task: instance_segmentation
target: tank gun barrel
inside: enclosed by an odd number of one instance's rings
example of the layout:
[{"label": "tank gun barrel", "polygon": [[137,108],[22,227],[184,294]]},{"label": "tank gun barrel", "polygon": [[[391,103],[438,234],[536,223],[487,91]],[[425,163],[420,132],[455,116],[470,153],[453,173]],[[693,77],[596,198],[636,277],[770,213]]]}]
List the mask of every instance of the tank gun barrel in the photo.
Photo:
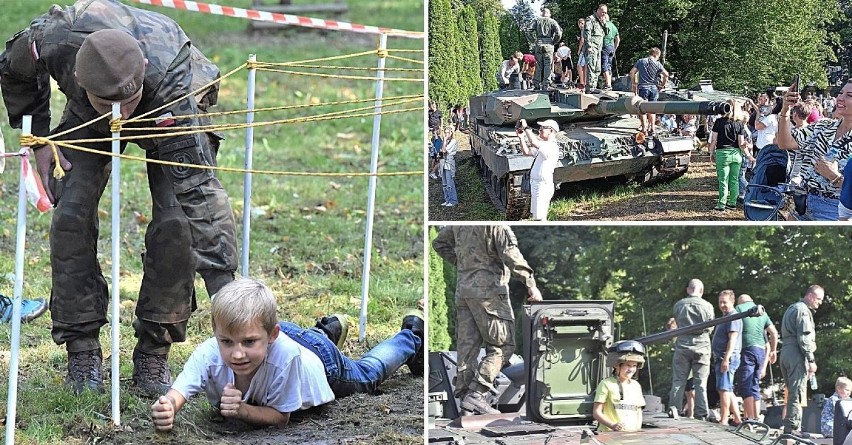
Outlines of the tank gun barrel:
[{"label": "tank gun barrel", "polygon": [[740,312],[728,315],[703,322],[663,332],[652,334],[635,339],[637,341],[645,345],[667,341],[682,334],[691,333],[731,321],[738,320],[747,317],[759,316],[764,313],[764,309],[762,305],[757,305],[744,312]]},{"label": "tank gun barrel", "polygon": [[679,101],[667,101],[649,102],[634,96],[622,98],[614,101],[602,101],[590,107],[589,111],[594,114],[600,115],[645,114],[651,113],[656,114],[672,114],[681,115],[685,114],[708,115],[727,114],[731,108],[729,104],[725,102],[701,101],[697,102]]}]

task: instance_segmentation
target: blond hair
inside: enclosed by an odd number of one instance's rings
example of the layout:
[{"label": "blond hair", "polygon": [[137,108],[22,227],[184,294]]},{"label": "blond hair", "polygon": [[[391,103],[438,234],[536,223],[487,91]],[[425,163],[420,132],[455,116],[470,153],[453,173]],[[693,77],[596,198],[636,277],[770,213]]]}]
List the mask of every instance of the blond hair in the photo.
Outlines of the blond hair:
[{"label": "blond hair", "polygon": [[730,110],[723,116],[732,121],[742,121],[742,103],[733,98],[730,98],[725,101],[730,106]]},{"label": "blond hair", "polygon": [[276,302],[271,290],[261,281],[249,278],[238,278],[219,290],[213,299],[211,307],[211,317],[213,329],[219,327],[228,331],[249,326],[255,323],[260,322],[264,329],[271,333],[278,321]]},{"label": "blond hair", "polygon": [[839,386],[848,389],[852,388],[852,380],[846,377],[838,377],[835,384],[835,388]]}]

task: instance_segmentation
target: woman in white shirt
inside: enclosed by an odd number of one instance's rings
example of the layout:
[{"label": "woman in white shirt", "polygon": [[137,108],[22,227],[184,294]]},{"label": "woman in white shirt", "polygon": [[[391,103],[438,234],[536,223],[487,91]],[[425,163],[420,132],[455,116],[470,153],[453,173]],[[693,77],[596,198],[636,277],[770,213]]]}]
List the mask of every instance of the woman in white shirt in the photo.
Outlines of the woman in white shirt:
[{"label": "woman in white shirt", "polygon": [[539,128],[539,134],[537,138],[528,127],[526,120],[520,119],[518,133],[520,137],[521,149],[526,156],[535,156],[530,174],[531,196],[531,211],[533,220],[546,221],[550,201],[555,191],[553,173],[559,160],[559,149],[556,140],[559,127],[555,121],[550,119],[538,122]]},{"label": "woman in white shirt", "polygon": [[442,149],[443,155],[442,171],[443,185],[443,189],[445,201],[440,205],[448,207],[452,207],[458,204],[457,192],[454,180],[456,168],[455,157],[457,150],[457,142],[454,137],[454,128],[448,125],[445,129],[445,135],[444,144]]}]

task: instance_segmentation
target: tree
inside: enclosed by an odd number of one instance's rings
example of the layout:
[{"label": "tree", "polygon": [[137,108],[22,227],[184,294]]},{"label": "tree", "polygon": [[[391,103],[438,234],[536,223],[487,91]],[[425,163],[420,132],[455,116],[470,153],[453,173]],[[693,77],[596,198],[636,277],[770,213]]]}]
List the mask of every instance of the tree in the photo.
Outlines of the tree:
[{"label": "tree", "polygon": [[482,29],[479,40],[481,75],[483,86],[486,91],[492,91],[497,89],[497,83],[495,74],[502,60],[497,19],[496,14],[492,13],[486,13],[482,19]]},{"label": "tree", "polygon": [[460,103],[462,96],[457,77],[459,70],[459,42],[457,28],[450,5],[450,0],[435,0],[429,2],[429,90],[430,98],[436,101],[440,110],[447,110],[451,104]]},{"label": "tree", "polygon": [[[429,300],[429,350],[434,351],[448,350],[452,344],[451,331],[448,319],[448,303],[445,297],[447,286],[444,280],[444,262],[433,249],[429,248],[429,274],[428,278],[429,282],[428,296]],[[429,231],[429,237],[430,241],[434,239],[437,234],[437,230],[433,226]]]},{"label": "tree", "polygon": [[[459,37],[460,61],[458,77],[458,81],[462,97],[466,98],[483,92],[483,81],[480,75],[481,70],[480,63],[478,43],[479,39],[479,34],[474,10],[472,6],[462,6],[459,10],[457,15],[458,33]],[[458,102],[455,104],[462,104],[468,101]]]},{"label": "tree", "polygon": [[533,20],[535,19],[536,15],[529,0],[517,0],[516,5],[509,9],[509,13],[520,31],[524,33],[529,33],[531,29]]},{"label": "tree", "polygon": [[503,60],[507,59],[516,51],[529,52],[529,44],[525,35],[521,32],[512,16],[508,14],[504,14],[500,19],[499,26],[500,43],[502,52]]}]

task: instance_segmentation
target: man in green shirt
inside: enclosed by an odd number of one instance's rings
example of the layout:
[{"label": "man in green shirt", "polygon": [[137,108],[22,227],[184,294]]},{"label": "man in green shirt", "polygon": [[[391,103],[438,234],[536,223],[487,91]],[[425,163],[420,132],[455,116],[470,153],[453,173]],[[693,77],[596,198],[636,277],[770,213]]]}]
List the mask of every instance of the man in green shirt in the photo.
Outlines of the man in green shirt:
[{"label": "man in green shirt", "polygon": [[610,20],[608,14],[606,17],[606,25],[607,31],[603,41],[603,51],[601,57],[601,69],[604,79],[604,90],[611,90],[612,86],[612,67],[614,60],[616,51],[620,43],[620,37],[619,32],[615,24]]},{"label": "man in green shirt", "polygon": [[825,292],[820,285],[812,285],[807,289],[806,293],[802,299],[788,307],[782,319],[781,328],[782,347],[780,355],[781,369],[788,395],[786,415],[783,424],[783,432],[787,434],[800,430],[802,413],[801,409],[802,401],[806,400],[805,396],[807,379],[816,373],[817,369],[814,354],[816,347],[813,313],[822,303]]},{"label": "man in green shirt", "polygon": [[[757,420],[757,402],[760,398],[760,381],[765,373],[767,364],[776,362],[778,338],[778,332],[767,314],[754,317],[747,317],[743,319],[741,360],[740,367],[736,375],[736,385],[738,394],[743,398],[745,419]],[[742,313],[756,306],[751,297],[745,293],[738,297],[736,311]]]}]

